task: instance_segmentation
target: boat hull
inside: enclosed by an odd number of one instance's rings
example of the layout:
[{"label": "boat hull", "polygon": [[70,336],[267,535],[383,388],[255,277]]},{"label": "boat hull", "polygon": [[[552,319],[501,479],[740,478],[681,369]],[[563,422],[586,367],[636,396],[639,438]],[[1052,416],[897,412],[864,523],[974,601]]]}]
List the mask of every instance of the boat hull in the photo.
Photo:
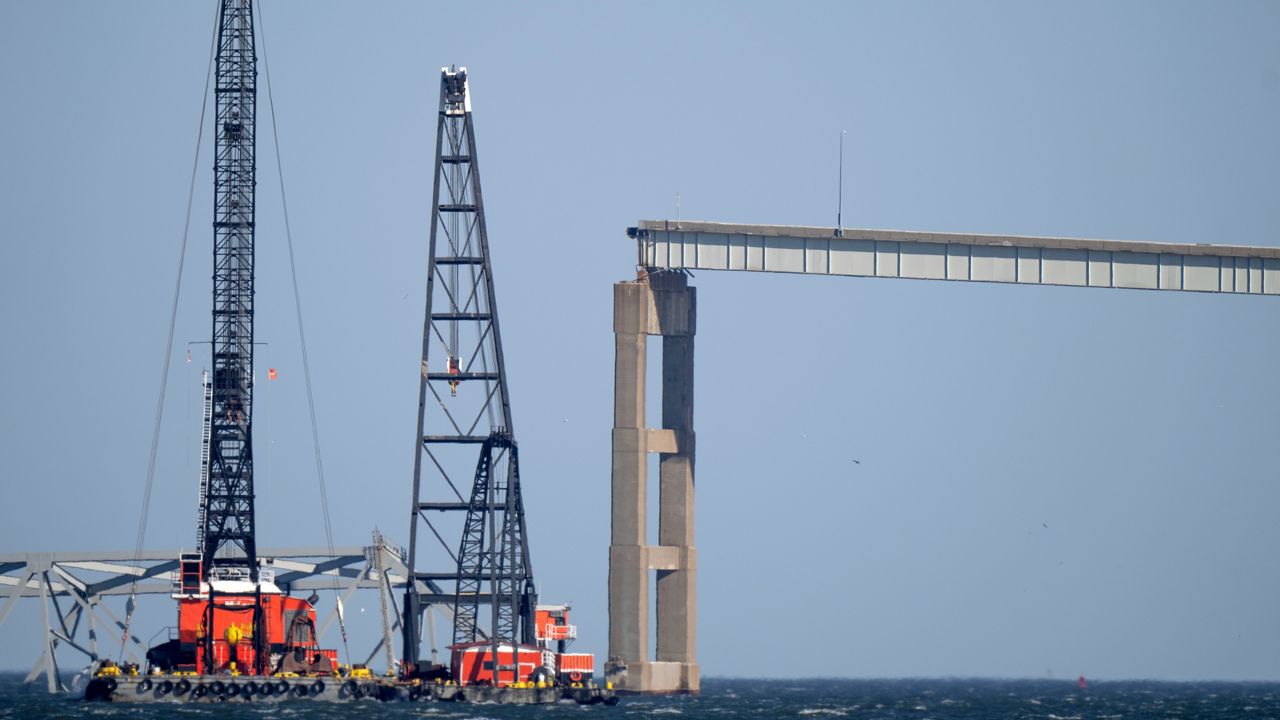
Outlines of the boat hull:
[{"label": "boat hull", "polygon": [[582,704],[616,704],[617,697],[612,689],[593,687],[503,687],[405,683],[391,678],[299,678],[203,676],[121,676],[93,677],[86,686],[85,700],[120,703],[157,703],[180,704],[225,703],[273,703],[317,701],[348,702],[363,700],[390,702],[400,701],[479,702],[520,705],[551,704],[566,698]]}]

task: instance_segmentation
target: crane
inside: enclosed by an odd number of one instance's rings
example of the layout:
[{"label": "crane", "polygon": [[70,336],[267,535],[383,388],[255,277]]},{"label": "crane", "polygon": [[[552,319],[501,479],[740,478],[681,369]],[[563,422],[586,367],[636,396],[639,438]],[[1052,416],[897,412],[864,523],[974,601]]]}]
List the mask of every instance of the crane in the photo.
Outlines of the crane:
[{"label": "crane", "polygon": [[[262,600],[258,589],[259,571],[255,540],[253,448],[252,437],[254,321],[256,64],[252,0],[223,0],[218,31],[215,86],[216,126],[212,335],[212,411],[209,416],[209,463],[204,496],[200,499],[204,521],[199,542],[203,579],[246,579],[255,586],[253,618],[256,671],[262,673],[266,655],[262,651]],[[217,593],[211,582],[205,613],[207,624],[212,625]],[[206,663],[212,663],[212,633],[204,633]]]},{"label": "crane", "polygon": [[[442,69],[435,163],[434,196],[430,237],[412,498],[408,568],[414,580],[407,585],[403,611],[403,662],[409,673],[418,668],[422,612],[427,604],[449,605],[454,613],[453,646],[484,643],[496,659],[501,645],[509,645],[516,654],[510,681],[519,683],[520,645],[534,643],[536,595],[527,539],[518,458],[502,348],[466,68]],[[454,565],[443,572],[420,572],[419,528],[423,525],[440,541]],[[431,514],[451,512],[463,514],[460,544],[448,546]],[[424,501],[424,493],[453,490],[447,502]],[[451,478],[472,477],[470,494],[464,497]],[[528,652],[527,661],[540,665],[541,659]],[[419,582],[429,590],[423,594],[415,587]],[[449,585],[429,589],[438,581]]]}]

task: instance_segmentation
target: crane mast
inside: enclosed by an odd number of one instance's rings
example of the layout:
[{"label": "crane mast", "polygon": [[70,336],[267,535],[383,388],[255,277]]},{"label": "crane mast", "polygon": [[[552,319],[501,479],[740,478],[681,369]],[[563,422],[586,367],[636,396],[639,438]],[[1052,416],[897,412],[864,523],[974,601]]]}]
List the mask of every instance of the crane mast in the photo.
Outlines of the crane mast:
[{"label": "crane mast", "polygon": [[253,458],[252,438],[254,321],[256,60],[252,0],[222,0],[218,27],[215,86],[214,241],[211,408],[208,418],[208,466],[200,497],[202,525],[198,546],[201,554],[201,580],[207,584],[200,641],[205,672],[216,670],[215,629],[218,622],[218,580],[247,581],[252,588],[250,641],[254,673],[264,673],[268,654],[255,534]]},{"label": "crane mast", "polygon": [[201,548],[203,571],[206,580],[222,569],[237,570],[256,583],[258,576],[255,536],[252,435],[254,310],[256,56],[251,0],[222,0],[218,33],[215,88],[216,128],[212,337],[212,410],[209,416],[209,466],[202,506]]},{"label": "crane mast", "polygon": [[[518,458],[502,348],[466,68],[442,69],[436,147],[434,196],[428,266],[408,564],[412,577],[405,594],[403,651],[406,670],[413,671],[418,661],[421,612],[426,604],[451,605],[454,644],[483,642],[491,646],[492,657],[498,657],[498,643],[533,643],[536,600],[521,494]],[[454,566],[438,573],[414,570],[424,557],[419,542],[432,535],[446,547],[432,557],[450,557]],[[438,524],[452,511],[462,516],[459,545],[447,544]],[[452,479],[473,477],[469,497]],[[431,535],[419,534],[422,525]]]}]

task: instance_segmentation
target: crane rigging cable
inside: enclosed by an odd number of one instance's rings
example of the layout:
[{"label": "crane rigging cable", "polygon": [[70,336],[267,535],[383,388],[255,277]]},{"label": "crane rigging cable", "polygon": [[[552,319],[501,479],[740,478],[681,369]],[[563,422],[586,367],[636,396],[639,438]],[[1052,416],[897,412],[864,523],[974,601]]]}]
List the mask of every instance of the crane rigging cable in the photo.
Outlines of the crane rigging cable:
[{"label": "crane rigging cable", "polygon": [[[283,172],[276,111],[274,105],[266,39],[265,22],[261,1],[258,3],[257,23],[262,49],[262,57],[272,129],[272,135],[282,207],[300,346],[305,389],[307,398],[317,475],[318,489],[321,503],[327,550],[333,556],[334,548],[331,522],[311,378],[301,302]],[[338,609],[338,618],[345,653],[349,663],[350,656],[343,613]],[[337,579],[333,578],[333,591],[338,591]]]},{"label": "crane rigging cable", "polygon": [[[139,561],[144,543],[155,474],[157,454],[169,373],[178,306],[189,236],[193,200],[211,84],[216,50],[217,25],[215,12],[206,77],[197,132],[197,138],[189,188],[175,283],[172,300],[151,444],[146,478],[142,499],[134,553],[135,565]],[[131,584],[121,638],[120,657],[122,662],[129,636],[129,629],[136,603],[137,575]]]}]

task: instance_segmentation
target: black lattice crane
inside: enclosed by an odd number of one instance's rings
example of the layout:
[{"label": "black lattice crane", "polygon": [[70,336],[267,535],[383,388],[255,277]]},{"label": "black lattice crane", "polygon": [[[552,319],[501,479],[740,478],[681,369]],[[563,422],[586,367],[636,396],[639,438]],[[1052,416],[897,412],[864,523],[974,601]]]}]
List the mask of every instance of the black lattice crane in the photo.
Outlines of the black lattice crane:
[{"label": "black lattice crane", "polygon": [[[211,411],[208,418],[208,468],[201,499],[202,526],[198,543],[204,579],[239,576],[257,585],[259,571],[255,538],[252,434],[254,321],[256,64],[252,0],[222,0],[217,42],[215,91],[216,117],[212,339]],[[209,600],[210,614],[216,602],[211,588]],[[257,653],[258,663],[263,662],[265,653]]]},{"label": "black lattice crane", "polygon": [[[404,596],[404,667],[411,672],[418,661],[422,610],[428,603],[450,604],[454,615],[453,642],[490,641],[496,647],[499,642],[532,643],[536,597],[525,529],[518,461],[500,334],[466,69],[442,69],[421,367],[408,566],[415,580]],[[452,568],[442,572],[419,572],[417,566],[429,557],[447,559]],[[428,555],[419,544],[422,538],[443,548]],[[462,515],[461,529],[448,525],[447,517]],[[457,546],[445,540],[461,532]],[[458,482],[472,479],[469,493]],[[418,533],[424,526],[431,535]]]}]

